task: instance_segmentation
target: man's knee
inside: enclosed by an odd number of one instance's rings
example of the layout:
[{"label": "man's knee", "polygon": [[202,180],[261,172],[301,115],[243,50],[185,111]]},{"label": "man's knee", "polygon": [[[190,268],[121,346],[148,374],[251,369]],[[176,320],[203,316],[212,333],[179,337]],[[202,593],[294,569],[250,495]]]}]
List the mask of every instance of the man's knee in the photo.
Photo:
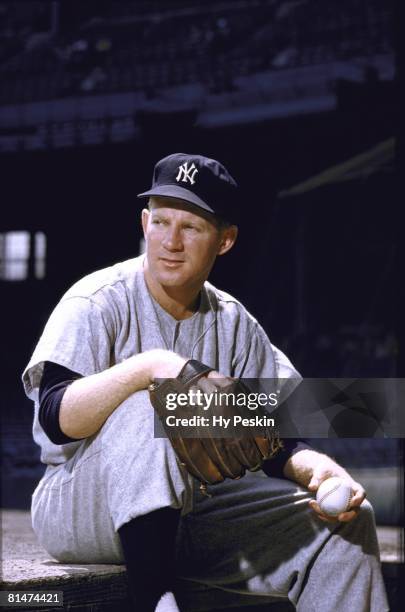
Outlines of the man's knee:
[{"label": "man's knee", "polygon": [[149,400],[149,395],[147,391],[140,391],[133,394],[118,406],[107,420],[99,433],[103,457],[107,466],[114,464],[121,470],[127,463],[135,463],[134,467],[141,461],[145,464],[150,461],[150,467],[157,462],[167,463],[168,459],[170,464],[175,461],[175,453],[168,438],[158,437],[155,427],[158,423],[154,410]]},{"label": "man's knee", "polygon": [[361,505],[359,509],[358,514],[355,520],[356,520],[358,526],[361,525],[363,529],[368,530],[374,532],[376,527],[375,523],[375,519],[374,510],[371,504],[368,500],[364,500]]},{"label": "man's knee", "polygon": [[373,506],[371,504],[366,498],[362,503],[359,509],[359,513],[358,515],[363,521],[374,524],[375,526],[375,519]]},{"label": "man's knee", "polygon": [[124,460],[130,455],[138,452],[147,453],[153,453],[165,451],[173,453],[172,447],[167,438],[160,438],[154,428],[158,425],[158,421],[149,399],[149,394],[145,389],[132,394],[114,410],[97,435],[100,439],[103,453],[112,457],[119,456]]},{"label": "man's knee", "polygon": [[[106,488],[108,501],[115,526],[123,524],[127,520],[165,506],[180,507],[184,504],[184,492],[190,488],[187,476],[178,461],[170,441],[166,438],[155,437],[155,414],[149,400],[148,391],[141,391],[133,394],[116,408],[99,433],[101,449],[101,470],[102,480]],[[191,500],[184,506],[189,507]],[[190,492],[186,497],[189,501]]]},{"label": "man's knee", "polygon": [[112,436],[119,432],[123,433],[124,429],[135,430],[133,429],[153,430],[154,411],[149,399],[149,394],[145,389],[132,394],[115,409],[108,418],[99,432],[103,437]]},{"label": "man's knee", "polygon": [[359,509],[356,517],[348,523],[345,523],[342,532],[343,537],[347,537],[354,544],[360,546],[364,554],[375,556],[379,556],[378,540],[377,540],[375,519],[373,507],[368,500],[364,500]]}]

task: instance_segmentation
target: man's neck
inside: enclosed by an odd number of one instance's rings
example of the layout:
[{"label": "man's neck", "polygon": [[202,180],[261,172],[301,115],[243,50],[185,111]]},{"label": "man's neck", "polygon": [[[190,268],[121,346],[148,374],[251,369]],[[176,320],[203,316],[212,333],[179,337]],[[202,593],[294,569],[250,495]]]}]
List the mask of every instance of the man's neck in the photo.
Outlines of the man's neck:
[{"label": "man's neck", "polygon": [[150,293],[157,303],[176,320],[183,320],[191,317],[198,309],[201,288],[187,289],[167,287],[163,287],[154,281],[145,267],[144,272],[145,282]]}]

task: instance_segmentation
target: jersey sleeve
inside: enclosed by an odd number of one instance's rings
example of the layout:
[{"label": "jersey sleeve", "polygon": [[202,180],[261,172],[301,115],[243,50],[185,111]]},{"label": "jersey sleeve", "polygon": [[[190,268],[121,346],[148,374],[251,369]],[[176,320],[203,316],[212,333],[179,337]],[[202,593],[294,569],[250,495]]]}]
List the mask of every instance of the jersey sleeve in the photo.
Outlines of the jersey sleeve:
[{"label": "jersey sleeve", "polygon": [[113,342],[113,330],[108,321],[108,317],[98,304],[88,297],[71,297],[61,301],[56,307],[49,319],[31,358],[23,374],[23,382],[26,393],[31,399],[37,399],[38,390],[42,375],[44,364],[47,361],[58,364],[82,376],[90,375],[107,369],[111,364],[111,349]]}]

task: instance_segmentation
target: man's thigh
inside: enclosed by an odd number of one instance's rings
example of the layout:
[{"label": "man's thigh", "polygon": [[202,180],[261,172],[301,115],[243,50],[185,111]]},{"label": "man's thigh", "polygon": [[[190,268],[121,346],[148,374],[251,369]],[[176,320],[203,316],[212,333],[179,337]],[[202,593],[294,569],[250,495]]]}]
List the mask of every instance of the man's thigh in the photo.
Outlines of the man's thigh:
[{"label": "man's thigh", "polygon": [[267,477],[263,472],[247,473],[244,478],[234,481],[229,480],[209,488],[210,497],[204,497],[196,487],[194,512],[184,517],[181,523],[178,544],[179,571],[183,577],[246,592],[287,596],[295,582],[303,576],[312,558],[335,529],[335,525],[329,526],[317,519],[308,505],[311,494],[290,481]]}]

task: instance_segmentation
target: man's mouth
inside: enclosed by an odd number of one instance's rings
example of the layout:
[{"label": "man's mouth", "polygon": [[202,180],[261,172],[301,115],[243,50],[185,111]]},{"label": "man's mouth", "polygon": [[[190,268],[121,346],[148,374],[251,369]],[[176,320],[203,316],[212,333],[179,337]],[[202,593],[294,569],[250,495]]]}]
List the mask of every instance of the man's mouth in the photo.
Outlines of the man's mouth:
[{"label": "man's mouth", "polygon": [[171,267],[176,267],[184,263],[184,261],[182,260],[169,259],[167,258],[161,257],[159,258],[166,266]]}]

